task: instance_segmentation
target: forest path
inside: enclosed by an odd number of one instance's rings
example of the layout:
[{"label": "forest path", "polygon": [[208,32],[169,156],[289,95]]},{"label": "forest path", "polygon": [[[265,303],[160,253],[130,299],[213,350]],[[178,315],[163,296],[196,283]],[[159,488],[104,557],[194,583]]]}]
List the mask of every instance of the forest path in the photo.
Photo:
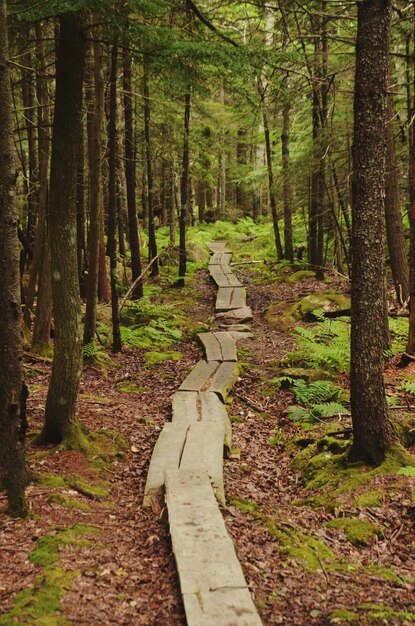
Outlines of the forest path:
[{"label": "forest path", "polygon": [[172,421],[164,425],[154,449],[147,478],[143,504],[158,513],[162,510],[164,493],[168,513],[170,533],[174,551],[188,626],[258,626],[262,623],[254,605],[231,539],[228,535],[218,502],[225,504],[223,477],[223,453],[231,445],[231,424],[224,404],[230,390],[238,379],[236,339],[249,336],[249,328],[241,327],[241,323],[252,319],[251,310],[246,305],[246,292],[230,268],[231,251],[225,248],[225,242],[213,242],[209,246],[213,254],[209,264],[209,273],[219,289],[216,305],[217,319],[227,330],[200,334],[199,338],[204,348],[206,359],[198,362],[173,397]]}]

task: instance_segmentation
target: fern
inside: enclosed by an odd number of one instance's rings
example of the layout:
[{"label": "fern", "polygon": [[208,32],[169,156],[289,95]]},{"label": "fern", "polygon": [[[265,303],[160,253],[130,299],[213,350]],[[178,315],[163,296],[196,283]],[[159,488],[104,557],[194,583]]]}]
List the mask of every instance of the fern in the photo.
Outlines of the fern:
[{"label": "fern", "polygon": [[96,344],[94,340],[92,340],[83,346],[83,357],[85,361],[108,365],[112,361],[110,357],[100,346]]},{"label": "fern", "polygon": [[300,403],[307,405],[324,402],[338,395],[339,391],[340,391],[338,387],[329,381],[317,381],[308,383],[301,379],[295,380],[292,387],[297,401]]},{"label": "fern", "polygon": [[347,409],[339,403],[335,402],[324,403],[312,404],[306,408],[296,405],[290,406],[288,409],[288,416],[293,422],[314,423],[320,419],[340,415],[347,414]]},{"label": "fern", "polygon": [[415,477],[415,467],[401,467],[398,473],[401,475],[413,477]]},{"label": "fern", "polygon": [[402,390],[412,395],[415,395],[415,380],[411,379],[410,379],[403,381],[399,387],[397,389]]},{"label": "fern", "polygon": [[339,318],[339,320],[325,320],[316,324],[311,328],[296,327],[295,331],[298,336],[297,342],[298,350],[287,355],[287,359],[294,364],[303,364],[309,367],[326,369],[327,371],[340,372],[347,372],[349,368],[350,352],[350,321],[345,318]]}]

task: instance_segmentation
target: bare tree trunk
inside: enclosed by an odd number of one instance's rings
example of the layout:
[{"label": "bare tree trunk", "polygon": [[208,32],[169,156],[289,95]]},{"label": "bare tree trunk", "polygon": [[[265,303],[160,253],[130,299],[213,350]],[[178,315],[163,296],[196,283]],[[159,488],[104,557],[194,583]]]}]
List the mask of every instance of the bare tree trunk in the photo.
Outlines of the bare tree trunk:
[{"label": "bare tree trunk", "polygon": [[144,63],[143,70],[143,92],[145,137],[146,153],[147,185],[148,222],[149,246],[149,263],[152,259],[156,259],[151,268],[151,276],[157,276],[159,272],[157,253],[157,246],[155,233],[154,212],[154,200],[153,177],[151,148],[150,127],[151,120],[148,75],[147,66]]},{"label": "bare tree trunk", "polygon": [[26,483],[24,440],[27,426],[26,421],[25,403],[28,389],[23,385],[21,362],[21,314],[19,260],[17,234],[17,210],[15,198],[16,168],[13,139],[12,105],[7,26],[7,9],[5,0],[0,0],[0,196],[0,270],[2,278],[0,282],[0,308],[2,312],[0,321],[0,480],[6,491],[8,499],[8,509],[11,515],[24,516],[27,512],[24,490]]},{"label": "bare tree trunk", "polygon": [[282,260],[284,257],[280,233],[279,228],[274,185],[273,170],[271,146],[269,126],[267,112],[265,108],[265,103],[263,103],[263,119],[265,139],[267,163],[268,179],[269,193],[273,224],[274,236],[278,260]]},{"label": "bare tree trunk", "polygon": [[112,349],[114,353],[120,352],[122,347],[121,342],[120,324],[118,308],[117,275],[117,249],[116,240],[117,218],[116,175],[117,141],[117,130],[116,126],[117,114],[117,70],[118,50],[117,45],[113,45],[111,55],[110,86],[109,114],[108,131],[109,161],[109,201],[108,242],[107,249],[110,260],[110,276],[113,338]]},{"label": "bare tree trunk", "polygon": [[284,258],[292,262],[294,259],[293,242],[292,221],[292,212],[291,208],[292,196],[290,168],[289,142],[290,124],[290,105],[288,101],[283,105],[282,120],[281,148],[282,154],[282,174],[283,180],[282,184],[283,190],[284,224]]},{"label": "bare tree trunk", "polygon": [[93,59],[90,59],[91,70],[87,73],[92,84],[88,86],[88,115],[87,119],[88,135],[89,196],[89,209],[90,219],[88,239],[88,272],[86,296],[86,308],[83,341],[86,345],[94,340],[95,334],[98,291],[99,260],[99,245],[101,224],[103,219],[103,205],[101,175],[102,143],[102,131],[105,101],[105,88],[102,67],[102,51],[100,42],[94,42],[93,49]]},{"label": "bare tree trunk", "polygon": [[382,0],[358,3],[358,23],[354,113],[355,123],[353,157],[352,218],[352,243],[353,251],[352,276],[351,385],[351,405],[354,437],[351,455],[352,459],[377,464],[381,463],[388,449],[397,443],[397,437],[388,418],[383,377],[384,321],[384,253],[383,238],[385,171],[385,162],[387,142],[387,106],[389,34],[391,14],[391,2]]},{"label": "bare tree trunk", "polygon": [[77,221],[76,208],[77,186],[77,166],[81,128],[83,75],[84,71],[84,54],[83,23],[79,13],[66,13],[59,16],[60,30],[57,48],[55,109],[53,127],[50,190],[50,234],[52,274],[52,288],[55,330],[54,353],[51,378],[46,402],[45,421],[40,440],[45,443],[57,444],[64,440],[72,447],[82,447],[82,434],[76,416],[76,403],[82,366],[81,307],[79,291],[77,256]]}]

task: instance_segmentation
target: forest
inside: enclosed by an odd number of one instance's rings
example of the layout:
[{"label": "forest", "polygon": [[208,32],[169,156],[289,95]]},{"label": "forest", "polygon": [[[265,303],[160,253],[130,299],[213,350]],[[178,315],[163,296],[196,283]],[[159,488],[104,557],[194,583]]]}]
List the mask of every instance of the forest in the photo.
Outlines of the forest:
[{"label": "forest", "polygon": [[410,625],[415,618],[415,4],[405,0],[0,0],[0,626],[123,625],[171,626]]}]

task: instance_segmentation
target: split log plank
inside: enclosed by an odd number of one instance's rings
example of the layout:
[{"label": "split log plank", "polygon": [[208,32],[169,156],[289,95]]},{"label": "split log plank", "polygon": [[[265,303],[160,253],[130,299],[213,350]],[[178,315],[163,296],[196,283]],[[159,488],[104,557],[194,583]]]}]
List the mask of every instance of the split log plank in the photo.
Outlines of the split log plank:
[{"label": "split log plank", "polygon": [[197,422],[201,422],[209,424],[219,423],[224,424],[224,444],[226,448],[231,449],[232,433],[231,423],[225,407],[215,392],[211,391],[201,392],[183,391],[179,391],[174,394],[172,402],[172,423],[185,424],[189,426]]},{"label": "split log plank", "polygon": [[214,252],[209,261],[209,265],[218,265],[229,266],[231,261],[232,253],[230,252]]},{"label": "split log plank", "polygon": [[239,308],[217,313],[215,317],[219,320],[226,325],[241,324],[245,322],[252,321],[253,318],[251,309],[247,306]]},{"label": "split log plank", "polygon": [[209,242],[207,245],[210,251],[214,253],[218,252],[223,253],[231,253],[232,251],[226,248],[226,242],[224,241],[212,241],[214,242]]},{"label": "split log plank", "polygon": [[232,272],[228,274],[224,272],[222,266],[214,265],[208,267],[209,271],[212,278],[218,287],[242,287],[242,285],[236,276]]},{"label": "split log plank", "polygon": [[181,470],[166,472],[166,498],[173,549],[175,555],[185,607],[188,626],[228,626],[237,625],[260,626],[261,622],[254,606],[239,562],[236,555],[233,543],[228,534],[207,475],[200,472],[186,472]]},{"label": "split log plank", "polygon": [[207,388],[211,379],[220,366],[220,362],[212,361],[208,362],[201,360],[196,365],[180,386],[178,391],[202,391],[204,387]]},{"label": "split log plank", "polygon": [[236,342],[230,334],[226,332],[211,332],[209,333],[200,333],[198,336],[199,341],[202,343],[205,353],[207,361],[237,361]]},{"label": "split log plank", "polygon": [[217,393],[220,399],[225,403],[230,391],[238,379],[239,377],[239,370],[237,364],[233,362],[223,362],[215,373],[211,381],[207,390]]},{"label": "split log plank", "polygon": [[225,431],[225,422],[216,420],[213,422],[208,422],[202,421],[194,423],[190,426],[187,434],[186,441],[180,463],[180,470],[187,471],[206,472],[211,482],[215,495],[224,506],[225,502],[225,497],[223,477],[223,463]]},{"label": "split log plank", "polygon": [[227,311],[232,309],[243,308],[246,304],[246,289],[243,287],[219,287],[217,294],[215,309],[219,312],[222,311]]},{"label": "split log plank", "polygon": [[159,436],[153,451],[148,472],[144,493],[143,506],[153,508],[153,505],[162,498],[163,491],[165,471],[169,469],[178,469],[185,444],[187,433],[189,428],[189,424],[180,424],[166,423],[163,428]]}]

